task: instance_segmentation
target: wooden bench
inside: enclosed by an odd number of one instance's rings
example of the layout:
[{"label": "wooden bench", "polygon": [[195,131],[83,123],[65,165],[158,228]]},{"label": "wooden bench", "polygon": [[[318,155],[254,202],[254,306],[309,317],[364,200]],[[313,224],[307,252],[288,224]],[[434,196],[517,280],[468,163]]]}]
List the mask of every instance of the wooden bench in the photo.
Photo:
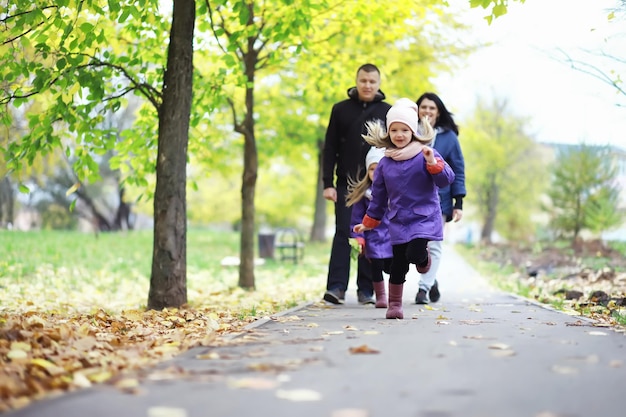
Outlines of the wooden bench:
[{"label": "wooden bench", "polygon": [[296,263],[303,259],[304,255],[305,244],[297,230],[293,228],[281,228],[276,230],[274,246],[278,253],[280,261],[291,260]]}]

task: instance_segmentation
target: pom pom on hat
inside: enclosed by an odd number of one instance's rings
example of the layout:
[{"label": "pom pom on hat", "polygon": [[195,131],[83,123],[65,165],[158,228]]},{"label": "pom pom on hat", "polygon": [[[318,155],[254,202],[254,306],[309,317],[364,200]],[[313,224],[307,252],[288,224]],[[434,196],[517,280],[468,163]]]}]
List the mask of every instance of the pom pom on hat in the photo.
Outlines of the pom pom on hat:
[{"label": "pom pom on hat", "polygon": [[418,127],[418,122],[417,105],[409,99],[403,98],[397,101],[388,111],[386,117],[386,126],[388,132],[392,123],[397,122],[401,122],[410,128],[414,135],[417,135]]},{"label": "pom pom on hat", "polygon": [[410,99],[406,98],[399,98],[394,105],[395,106],[402,106],[412,108],[417,114],[418,110],[418,107],[416,103]]},{"label": "pom pom on hat", "polygon": [[374,163],[378,163],[382,158],[384,155],[385,148],[380,148],[372,147],[368,152],[366,156],[365,163],[366,161],[366,169],[369,169],[370,165]]}]

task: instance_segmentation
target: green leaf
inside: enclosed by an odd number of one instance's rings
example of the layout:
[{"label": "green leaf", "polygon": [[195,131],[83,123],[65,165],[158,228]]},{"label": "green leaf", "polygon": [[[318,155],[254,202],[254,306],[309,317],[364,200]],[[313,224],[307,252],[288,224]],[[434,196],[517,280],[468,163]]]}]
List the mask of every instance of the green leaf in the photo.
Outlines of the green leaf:
[{"label": "green leaf", "polygon": [[62,57],[58,61],[57,59],[56,67],[59,71],[63,70],[66,67],[67,63],[66,59]]},{"label": "green leaf", "polygon": [[88,22],[85,22],[80,25],[80,30],[86,34],[88,33],[92,33],[92,32],[94,29],[94,25]]},{"label": "green leaf", "polygon": [[123,23],[130,17],[130,13],[131,13],[129,8],[124,8],[124,9],[119,17],[117,21],[119,23]]}]

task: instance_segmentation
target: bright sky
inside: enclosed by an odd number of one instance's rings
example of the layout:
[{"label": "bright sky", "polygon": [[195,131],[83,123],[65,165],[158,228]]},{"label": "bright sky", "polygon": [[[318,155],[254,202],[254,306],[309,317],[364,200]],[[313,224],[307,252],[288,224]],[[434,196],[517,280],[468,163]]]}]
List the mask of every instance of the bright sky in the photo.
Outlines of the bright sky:
[{"label": "bright sky", "polygon": [[[581,72],[570,68],[564,61],[562,50],[575,59],[591,62],[607,71],[622,70],[621,78],[626,82],[626,65],[599,59],[594,52],[602,51],[626,60],[626,17],[622,15],[610,23],[607,21],[608,9],[616,7],[619,0],[528,0],[523,4],[509,2],[509,12],[489,25],[481,18],[487,13],[481,8],[469,10],[469,0],[450,0],[467,12],[467,22],[474,22],[474,34],[479,40],[495,44],[476,53],[467,62],[467,66],[451,76],[444,76],[436,81],[441,97],[460,123],[473,110],[477,95],[488,101],[495,96],[508,99],[511,110],[517,115],[531,118],[532,124],[527,130],[538,142],[605,144],[617,145],[626,148],[626,96],[618,94],[609,85]],[[583,50],[594,51],[591,55]]]}]

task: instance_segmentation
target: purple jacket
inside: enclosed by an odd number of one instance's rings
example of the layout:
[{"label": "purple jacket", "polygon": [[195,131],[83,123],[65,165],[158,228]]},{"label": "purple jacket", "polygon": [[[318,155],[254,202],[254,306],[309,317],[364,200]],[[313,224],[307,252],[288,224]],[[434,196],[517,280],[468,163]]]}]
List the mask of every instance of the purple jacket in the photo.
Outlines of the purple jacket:
[{"label": "purple jacket", "polygon": [[[396,161],[387,157],[383,157],[378,165],[372,188],[373,199],[367,210],[367,216],[380,221],[386,212],[390,222],[389,231],[392,245],[406,243],[417,238],[424,238],[430,240],[443,240],[443,225],[438,192],[438,188],[447,186],[453,182],[455,175],[450,166],[444,160],[444,168],[439,174],[431,174],[427,171],[425,158],[421,152],[413,158],[403,161]],[[438,152],[434,149],[435,158],[443,159]]]},{"label": "purple jacket", "polygon": [[379,226],[374,229],[366,231],[363,233],[357,233],[353,231],[354,226],[361,223],[367,209],[370,204],[371,192],[368,192],[363,198],[352,206],[352,212],[351,225],[350,229],[352,238],[361,237],[365,240],[365,247],[364,256],[369,259],[384,259],[393,257],[392,249],[390,241],[389,228],[389,220],[385,214]]}]

